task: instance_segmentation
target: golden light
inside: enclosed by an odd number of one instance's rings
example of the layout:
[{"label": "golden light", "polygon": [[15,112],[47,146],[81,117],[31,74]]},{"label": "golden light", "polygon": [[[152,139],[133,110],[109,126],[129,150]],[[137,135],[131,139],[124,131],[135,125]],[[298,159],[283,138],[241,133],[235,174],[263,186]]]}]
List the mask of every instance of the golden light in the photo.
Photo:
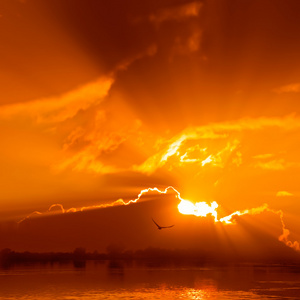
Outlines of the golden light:
[{"label": "golden light", "polygon": [[208,157],[201,162],[202,167],[203,166],[211,162],[212,162],[212,157],[211,159],[212,155],[209,155]]},{"label": "golden light", "polygon": [[187,200],[181,200],[181,201],[178,206],[178,209],[181,214],[198,216],[205,217],[209,214],[213,215],[216,223],[218,220],[217,213],[216,209],[218,206],[217,202],[213,201],[210,205],[205,202],[198,202],[194,204],[191,202]]}]

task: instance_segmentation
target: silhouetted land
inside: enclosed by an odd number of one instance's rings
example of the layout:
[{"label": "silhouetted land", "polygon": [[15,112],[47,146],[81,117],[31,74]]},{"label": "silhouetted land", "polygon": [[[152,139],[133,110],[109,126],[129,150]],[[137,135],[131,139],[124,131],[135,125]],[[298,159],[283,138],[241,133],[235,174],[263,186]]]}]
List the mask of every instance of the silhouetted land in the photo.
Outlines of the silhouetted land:
[{"label": "silhouetted land", "polygon": [[206,253],[193,250],[173,250],[149,247],[145,249],[136,251],[124,250],[122,248],[115,245],[109,245],[107,249],[106,253],[88,252],[83,248],[77,248],[72,252],[53,252],[35,253],[26,251],[24,252],[16,252],[7,248],[0,251],[0,268],[9,268],[15,265],[22,264],[37,264],[68,263],[73,262],[75,267],[84,267],[87,260],[102,261],[109,261],[113,264],[120,261],[135,261],[139,263],[145,263],[149,265],[187,265],[185,264],[199,266],[207,264],[213,264],[222,265],[230,263],[247,263],[270,264],[282,264],[280,265],[294,264],[300,266],[300,256],[297,252],[292,258],[262,260],[256,258],[232,256],[233,257],[224,256],[220,253],[217,257],[215,253]]}]

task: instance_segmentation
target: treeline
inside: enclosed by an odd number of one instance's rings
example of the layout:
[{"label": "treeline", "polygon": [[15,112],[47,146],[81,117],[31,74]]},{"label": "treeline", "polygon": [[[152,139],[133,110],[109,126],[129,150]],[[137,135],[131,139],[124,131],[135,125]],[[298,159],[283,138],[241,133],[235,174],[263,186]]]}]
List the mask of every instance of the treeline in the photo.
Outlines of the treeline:
[{"label": "treeline", "polygon": [[4,267],[8,267],[14,264],[31,263],[53,263],[57,262],[62,263],[66,263],[71,261],[76,262],[80,262],[88,260],[104,260],[108,258],[106,254],[99,254],[96,250],[92,253],[86,252],[85,248],[77,248],[72,252],[45,252],[41,253],[24,251],[26,252],[16,252],[10,249],[6,248],[0,251],[0,266]]},{"label": "treeline", "polygon": [[98,251],[91,252],[87,252],[85,248],[78,247],[72,252],[46,252],[42,253],[28,252],[16,252],[7,248],[0,251],[0,267],[4,268],[8,268],[14,265],[28,263],[38,263],[42,264],[53,263],[68,263],[73,262],[75,267],[84,267],[87,261],[92,260],[97,261],[102,261],[106,260],[111,262],[122,261],[135,261],[143,263],[173,264],[176,265],[186,264],[201,265],[209,263],[217,264],[238,263],[243,263],[247,262],[256,263],[275,263],[280,264],[293,263],[300,264],[300,258],[299,254],[291,257],[271,257],[267,259],[259,257],[247,256],[228,255],[217,253],[213,253],[210,251],[197,250],[169,249],[156,248],[150,247],[145,249],[132,251],[133,250],[127,250],[117,245],[109,245],[107,248],[105,253],[98,253]]},{"label": "treeline", "polygon": [[112,261],[121,260],[125,260],[150,261],[148,262],[154,261],[170,263],[174,261],[181,262],[193,259],[202,262],[208,259],[207,254],[196,252],[192,253],[185,250],[173,250],[150,247],[142,250],[130,251],[132,250],[124,250],[120,247],[113,245],[109,245],[105,253],[98,253],[98,251],[88,252],[83,248],[77,248],[72,252],[45,252],[41,253],[35,252],[17,252],[7,248],[0,251],[0,267],[9,267],[15,264],[32,263],[39,263],[43,264],[50,263],[64,263],[73,262],[75,266],[84,266],[86,261],[91,260],[108,260]]}]

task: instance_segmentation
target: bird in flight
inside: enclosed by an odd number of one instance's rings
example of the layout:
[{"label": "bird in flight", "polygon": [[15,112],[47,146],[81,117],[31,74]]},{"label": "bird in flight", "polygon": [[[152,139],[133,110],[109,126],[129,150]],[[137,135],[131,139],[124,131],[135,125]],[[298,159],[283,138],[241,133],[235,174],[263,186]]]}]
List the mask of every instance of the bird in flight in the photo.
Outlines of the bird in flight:
[{"label": "bird in flight", "polygon": [[161,226],[156,223],[152,217],[152,220],[155,224],[159,230],[173,227],[175,225],[167,226]]}]

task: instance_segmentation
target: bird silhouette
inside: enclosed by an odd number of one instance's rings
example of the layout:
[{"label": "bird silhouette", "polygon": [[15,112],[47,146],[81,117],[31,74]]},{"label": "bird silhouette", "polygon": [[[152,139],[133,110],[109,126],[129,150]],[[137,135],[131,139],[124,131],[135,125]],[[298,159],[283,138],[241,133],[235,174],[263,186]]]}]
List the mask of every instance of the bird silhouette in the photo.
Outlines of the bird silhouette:
[{"label": "bird silhouette", "polygon": [[152,220],[159,230],[173,227],[175,225],[167,226],[161,226],[156,223],[152,217]]}]

